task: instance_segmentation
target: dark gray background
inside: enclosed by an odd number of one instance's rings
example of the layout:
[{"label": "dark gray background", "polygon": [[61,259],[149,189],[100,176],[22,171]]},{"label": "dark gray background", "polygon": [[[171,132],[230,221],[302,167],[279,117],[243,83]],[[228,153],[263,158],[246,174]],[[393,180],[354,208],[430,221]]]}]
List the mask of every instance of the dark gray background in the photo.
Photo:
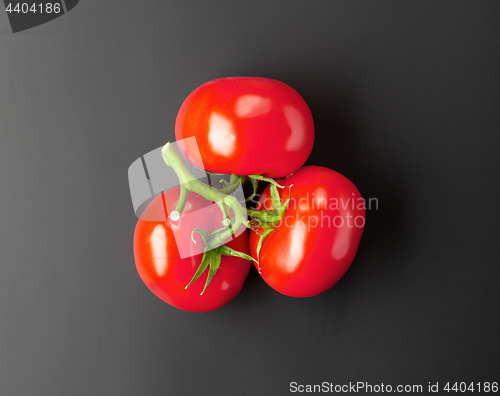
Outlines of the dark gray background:
[{"label": "dark gray background", "polygon": [[[22,33],[12,34],[5,12],[0,13],[0,395],[287,395],[292,380],[301,384],[362,382],[393,384],[500,381],[499,151],[500,147],[500,2],[496,1],[195,1],[86,1],[61,18]],[[299,91],[311,107],[317,130],[316,144],[308,163],[330,167],[351,178],[365,197],[377,197],[380,209],[370,211],[357,257],[346,276],[330,291],[312,299],[292,299],[271,290],[253,269],[239,297],[218,311],[200,314],[176,310],[155,297],[143,284],[135,270],[132,243],[135,221],[128,189],[127,168],[136,158],[174,138],[174,120],[182,100],[198,85],[220,76],[255,75],[282,80]]]}]

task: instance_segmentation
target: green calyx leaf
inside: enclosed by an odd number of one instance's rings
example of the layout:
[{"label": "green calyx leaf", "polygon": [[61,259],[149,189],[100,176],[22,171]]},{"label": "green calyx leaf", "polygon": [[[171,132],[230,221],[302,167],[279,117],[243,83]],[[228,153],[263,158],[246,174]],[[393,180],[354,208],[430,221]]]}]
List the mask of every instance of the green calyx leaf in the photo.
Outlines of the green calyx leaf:
[{"label": "green calyx leaf", "polygon": [[282,203],[280,195],[275,185],[271,185],[270,188],[272,202],[274,211],[248,211],[248,214],[253,217],[252,224],[255,224],[259,229],[253,228],[253,231],[259,234],[259,239],[256,254],[259,273],[261,273],[260,263],[259,265],[260,257],[260,252],[266,239],[274,230],[283,217],[291,201],[291,187],[294,185],[289,185],[289,195],[286,201]]},{"label": "green calyx leaf", "polygon": [[277,224],[280,220],[278,213],[274,211],[270,211],[264,210],[260,211],[254,210],[247,210],[247,215],[248,215],[254,218],[258,225],[259,224],[265,222],[269,223],[273,223]]},{"label": "green calyx leaf", "polygon": [[239,176],[232,174],[230,180],[231,181],[228,181],[224,179],[218,181],[226,186],[224,188],[220,188],[219,191],[220,192],[224,194],[232,194],[238,187],[244,183],[245,177],[243,176]]},{"label": "green calyx leaf", "polygon": [[259,261],[260,261],[260,252],[262,248],[263,244],[266,239],[274,230],[274,228],[268,228],[270,229],[265,229],[262,233],[259,239],[256,252],[258,269],[259,273],[261,273],[262,272]]},{"label": "green calyx leaf", "polygon": [[252,261],[255,261],[252,257],[242,252],[238,251],[235,250],[225,245],[223,245],[218,248],[220,254],[224,255],[237,257],[245,259]]},{"label": "green calyx leaf", "polygon": [[289,194],[288,198],[283,204],[280,210],[279,211],[278,215],[280,219],[283,217],[291,201],[291,189],[293,185],[292,183],[289,187]]},{"label": "green calyx leaf", "polygon": [[[221,260],[221,256],[224,255],[237,257],[253,261],[257,261],[250,256],[242,252],[237,251],[225,245],[222,245],[214,249],[206,251],[204,251],[201,262],[191,281],[185,286],[185,290],[194,282],[208,269],[208,275],[203,289],[200,295],[203,295],[204,293],[220,266]],[[208,246],[211,236],[216,235],[221,232],[222,229],[217,230],[210,234],[208,234],[204,229],[194,229],[191,235],[192,240],[196,243],[193,237],[194,232],[198,232],[202,238],[205,246]]]},{"label": "green calyx leaf", "polygon": [[274,210],[275,213],[280,213],[280,212],[282,208],[282,204],[280,196],[277,188],[275,185],[271,185],[270,188],[271,197]]},{"label": "green calyx leaf", "polygon": [[[261,220],[259,220],[256,225],[260,228],[265,230],[268,229],[275,229],[277,225],[278,224],[272,223],[274,222],[269,222]],[[255,228],[251,228],[255,231],[256,231]],[[259,234],[263,234],[261,233],[257,231]]]},{"label": "green calyx leaf", "polygon": [[[202,260],[198,268],[190,282],[185,286],[185,290],[186,289],[195,281],[200,277],[209,265],[210,263],[210,256],[209,258],[206,251],[203,252]],[[208,285],[206,283],[205,286],[202,292],[202,295]]]},{"label": "green calyx leaf", "polygon": [[264,181],[276,186],[276,187],[283,188],[277,181],[271,178],[265,177],[261,175],[257,174],[258,175],[248,175],[248,178],[251,180]]},{"label": "green calyx leaf", "polygon": [[206,281],[203,289],[200,295],[203,295],[213,278],[220,266],[221,262],[222,255],[225,255],[237,257],[253,261],[255,261],[252,257],[242,252],[237,251],[227,246],[223,245],[215,249],[204,252],[203,255],[202,260],[195,274],[189,283],[185,288],[186,289],[203,274],[208,267],[208,273]]},{"label": "green calyx leaf", "polygon": [[219,269],[221,261],[221,256],[218,252],[211,250],[206,256],[210,257],[209,270],[205,285],[203,290],[200,295],[204,295],[203,294],[213,278],[218,269]]},{"label": "green calyx leaf", "polygon": [[203,295],[206,289],[210,283],[218,269],[220,265],[221,261],[221,255],[217,252],[217,248],[213,250],[203,252],[202,260],[196,272],[191,280],[185,287],[185,290],[202,275],[208,267],[209,271],[207,277],[204,287],[200,295]]}]

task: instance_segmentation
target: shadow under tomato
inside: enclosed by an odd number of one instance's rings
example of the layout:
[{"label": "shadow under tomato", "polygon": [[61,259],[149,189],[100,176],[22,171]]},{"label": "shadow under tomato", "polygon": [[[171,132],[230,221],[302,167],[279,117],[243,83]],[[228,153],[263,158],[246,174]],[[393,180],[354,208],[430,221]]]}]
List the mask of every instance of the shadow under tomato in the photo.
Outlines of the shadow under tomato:
[{"label": "shadow under tomato", "polygon": [[408,215],[409,211],[407,187],[403,164],[399,163],[381,144],[376,147],[367,147],[367,143],[362,141],[364,135],[369,135],[372,140],[373,135],[379,133],[382,139],[386,139],[380,125],[372,129],[369,117],[357,103],[355,89],[350,83],[333,80],[325,83],[323,75],[320,82],[310,78],[305,81],[283,81],[292,85],[299,91],[309,105],[314,118],[316,134],[312,153],[305,165],[318,165],[330,168],[344,175],[354,183],[366,201],[366,223],[357,256],[354,262],[357,269],[362,271],[365,266],[370,266],[372,261],[376,260],[378,266],[391,262],[390,258],[404,250],[408,240]]}]

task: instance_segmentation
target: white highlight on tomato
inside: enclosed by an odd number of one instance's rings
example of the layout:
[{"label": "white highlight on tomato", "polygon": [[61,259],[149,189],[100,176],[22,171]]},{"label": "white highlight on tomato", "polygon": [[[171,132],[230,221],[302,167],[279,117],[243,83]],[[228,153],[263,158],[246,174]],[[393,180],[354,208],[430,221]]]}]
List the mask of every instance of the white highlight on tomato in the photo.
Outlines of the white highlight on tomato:
[{"label": "white highlight on tomato", "polygon": [[193,208],[193,203],[188,200],[187,200],[184,207],[183,212],[183,213],[187,213],[191,212]]},{"label": "white highlight on tomato", "polygon": [[238,117],[243,118],[254,118],[265,114],[269,112],[272,106],[272,102],[271,99],[259,95],[248,94],[238,97],[235,103],[235,112]]},{"label": "white highlight on tomato", "polygon": [[[339,210],[339,214],[336,218],[333,223],[337,228],[337,230],[331,252],[332,257],[336,260],[342,260],[349,251],[350,247],[351,235],[354,230],[352,224],[353,218],[353,214],[347,206],[340,205]],[[340,193],[339,197],[341,201],[345,201],[349,197],[344,193]],[[343,220],[339,223],[335,221],[337,219]]]},{"label": "white highlight on tomato", "polygon": [[298,267],[303,259],[305,252],[305,248],[304,244],[295,242],[298,241],[303,241],[306,239],[307,229],[306,223],[305,225],[303,221],[299,221],[301,222],[296,223],[294,228],[290,234],[288,243],[290,243],[291,247],[289,250],[289,256],[284,259],[283,268],[289,273],[294,272]]},{"label": "white highlight on tomato", "polygon": [[224,291],[228,290],[230,286],[230,282],[229,284],[228,282],[224,280],[221,285],[221,290]]},{"label": "white highlight on tomato", "polygon": [[332,253],[331,251],[332,257],[336,260],[342,260],[349,250],[350,246],[350,236],[353,231],[353,227],[347,227],[343,226],[345,227],[340,228],[336,235],[334,244],[332,248]]},{"label": "white highlight on tomato", "polygon": [[166,232],[162,224],[158,224],[155,228],[150,238],[152,248],[153,252],[153,261],[157,274],[161,276],[165,273],[167,267],[166,246]]},{"label": "white highlight on tomato", "polygon": [[236,138],[231,120],[217,113],[213,113],[210,117],[208,139],[214,152],[223,156],[230,156],[233,152],[235,148]]},{"label": "white highlight on tomato", "polygon": [[319,187],[314,190],[313,195],[313,209],[318,210],[326,210],[328,207],[328,191],[323,187]]},{"label": "white highlight on tomato", "polygon": [[172,221],[178,221],[180,218],[180,213],[177,211],[172,211],[169,216]]},{"label": "white highlight on tomato", "polygon": [[301,149],[306,137],[305,128],[305,121],[301,114],[299,110],[289,104],[283,108],[286,119],[289,125],[291,130],[291,134],[288,139],[286,143],[285,149],[289,151],[297,151]]}]

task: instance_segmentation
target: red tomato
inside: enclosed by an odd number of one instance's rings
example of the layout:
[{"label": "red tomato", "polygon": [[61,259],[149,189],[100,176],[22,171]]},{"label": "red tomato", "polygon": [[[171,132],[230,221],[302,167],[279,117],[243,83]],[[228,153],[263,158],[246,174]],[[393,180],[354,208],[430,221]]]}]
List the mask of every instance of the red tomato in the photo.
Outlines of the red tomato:
[{"label": "red tomato", "polygon": [[284,83],[271,79],[256,77],[232,77],[217,79],[204,84],[192,92],[183,103],[177,115],[175,130],[177,141],[195,136],[197,148],[188,143],[180,147],[185,157],[197,166],[216,173],[243,175],[261,174],[265,176],[275,178],[284,177],[292,173],[305,163],[312,149],[314,138],[314,125],[310,110],[303,98],[292,88]]},{"label": "red tomato", "polygon": [[[299,169],[295,174],[279,182],[285,186],[279,190],[283,203],[289,196],[289,186],[293,185],[291,189],[292,200],[280,223],[264,242],[260,252],[260,260],[261,274],[266,283],[282,294],[295,297],[305,297],[317,295],[332,287],[345,273],[354,259],[365,224],[365,203],[356,187],[344,176],[330,169],[317,166],[307,166]],[[269,187],[260,195],[257,210],[273,210]],[[250,246],[252,257],[256,258],[257,245],[260,235],[251,231]]]},{"label": "red tomato", "polygon": [[[189,192],[184,210],[179,221],[174,222],[169,219],[165,208],[175,208],[179,197],[179,188],[175,188],[158,195],[148,206],[137,223],[134,236],[134,253],[136,265],[139,275],[150,290],[158,297],[169,304],[184,310],[198,312],[211,311],[219,308],[231,301],[241,290],[251,266],[250,261],[235,257],[223,256],[218,270],[202,296],[201,295],[209,269],[186,289],[185,287],[193,277],[202,259],[202,240],[199,234],[194,233],[196,244],[191,241],[191,232],[196,228],[202,228],[209,232],[221,227],[222,213],[216,204],[212,205],[200,195]],[[248,235],[246,231],[227,244],[231,248],[249,254]]]}]

